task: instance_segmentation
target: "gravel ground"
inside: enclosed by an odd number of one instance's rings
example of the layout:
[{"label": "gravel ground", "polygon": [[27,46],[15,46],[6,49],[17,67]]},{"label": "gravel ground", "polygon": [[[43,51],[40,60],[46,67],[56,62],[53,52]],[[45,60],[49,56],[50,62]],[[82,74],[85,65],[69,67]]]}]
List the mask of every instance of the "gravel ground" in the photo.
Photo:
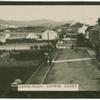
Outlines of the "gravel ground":
[{"label": "gravel ground", "polygon": [[[95,63],[94,65],[93,62],[96,62],[93,60],[89,60],[87,61],[81,61],[66,63],[67,62],[61,63],[56,63],[48,76],[48,79],[46,81],[47,84],[79,84],[79,87],[80,91],[99,91],[100,89],[100,72]],[[67,49],[62,49],[60,54],[59,55],[57,60],[73,59],[85,58],[90,57],[90,56],[82,52],[75,53],[74,51],[69,48],[65,48]],[[68,46],[66,45],[65,45],[66,47]]]}]

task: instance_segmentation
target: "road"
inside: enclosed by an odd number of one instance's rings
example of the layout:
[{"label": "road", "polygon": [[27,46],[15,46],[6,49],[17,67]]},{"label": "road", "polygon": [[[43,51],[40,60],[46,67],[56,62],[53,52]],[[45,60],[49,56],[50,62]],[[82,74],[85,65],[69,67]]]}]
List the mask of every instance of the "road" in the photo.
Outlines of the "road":
[{"label": "road", "polygon": [[76,53],[75,51],[71,49],[70,45],[66,44],[62,47],[62,48],[60,53],[56,61],[53,62],[55,63],[53,67],[53,68],[49,74],[47,80],[46,79],[46,84],[79,84],[79,90],[82,91],[99,91],[100,89],[100,72],[95,63],[95,59],[92,55],[92,58],[91,56],[87,54],[87,52],[80,51]]}]

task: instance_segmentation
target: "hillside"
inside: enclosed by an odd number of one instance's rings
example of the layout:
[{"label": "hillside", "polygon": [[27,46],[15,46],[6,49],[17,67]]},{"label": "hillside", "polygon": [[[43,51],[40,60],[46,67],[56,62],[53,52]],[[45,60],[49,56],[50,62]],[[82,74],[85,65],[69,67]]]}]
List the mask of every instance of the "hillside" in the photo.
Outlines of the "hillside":
[{"label": "hillside", "polygon": [[66,24],[67,23],[71,23],[71,21],[56,21],[45,19],[35,20],[27,21],[23,21],[9,20],[4,20],[0,19],[0,29],[8,28],[13,27],[11,28],[21,27],[34,26],[40,26],[53,27],[60,25]]}]

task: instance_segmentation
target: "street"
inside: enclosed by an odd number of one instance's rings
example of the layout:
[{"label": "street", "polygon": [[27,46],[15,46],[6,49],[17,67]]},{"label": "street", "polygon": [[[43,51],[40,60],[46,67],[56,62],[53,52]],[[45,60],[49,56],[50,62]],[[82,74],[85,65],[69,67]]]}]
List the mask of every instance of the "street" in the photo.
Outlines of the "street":
[{"label": "street", "polygon": [[88,53],[87,55],[87,52],[80,51],[76,52],[72,49],[71,50],[71,46],[68,44],[64,44],[58,57],[56,61],[54,61],[54,65],[53,68],[48,76],[47,81],[46,79],[46,84],[79,84],[79,90],[82,91],[99,91],[100,89],[100,72],[95,63],[94,64],[95,60],[95,55],[94,57],[89,55]]}]

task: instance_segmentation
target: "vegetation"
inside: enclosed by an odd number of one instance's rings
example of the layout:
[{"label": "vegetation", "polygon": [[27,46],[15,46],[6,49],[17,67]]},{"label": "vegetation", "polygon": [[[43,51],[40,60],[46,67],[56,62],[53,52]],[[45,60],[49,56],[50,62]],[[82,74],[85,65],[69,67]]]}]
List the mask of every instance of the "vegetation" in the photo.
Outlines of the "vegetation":
[{"label": "vegetation", "polygon": [[87,46],[88,41],[86,39],[84,34],[81,33],[77,35],[77,39],[76,44],[78,46]]},{"label": "vegetation", "polygon": [[12,32],[42,32],[46,30],[47,28],[48,27],[40,26],[27,26],[29,27],[24,27],[12,28],[7,28],[0,30],[2,32],[6,30],[10,30]]},{"label": "vegetation", "polygon": [[100,19],[99,17],[97,22],[100,26]]}]

